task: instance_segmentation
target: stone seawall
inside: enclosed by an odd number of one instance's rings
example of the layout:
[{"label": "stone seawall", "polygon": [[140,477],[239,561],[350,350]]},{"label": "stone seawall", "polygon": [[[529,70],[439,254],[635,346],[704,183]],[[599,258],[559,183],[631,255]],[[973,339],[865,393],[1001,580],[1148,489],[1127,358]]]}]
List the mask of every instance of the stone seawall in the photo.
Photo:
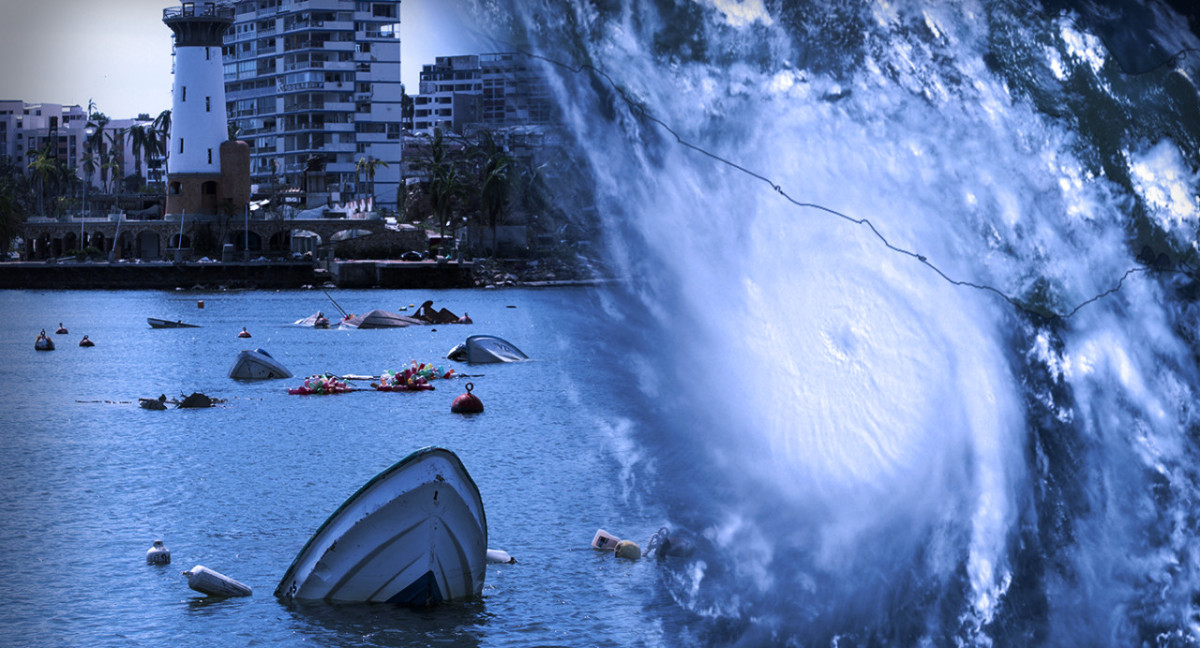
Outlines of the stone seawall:
[{"label": "stone seawall", "polygon": [[16,262],[0,263],[0,289],[165,289],[203,287],[278,289],[294,289],[330,280],[340,288],[452,288],[475,287],[472,264],[451,262],[333,261],[329,273],[319,272],[308,262],[268,262],[199,263],[189,262],[108,263],[104,262],[60,263]]},{"label": "stone seawall", "polygon": [[314,271],[311,263],[296,262],[248,263],[172,263],[162,262],[140,263],[0,263],[0,289],[160,289],[189,288],[196,286],[238,288],[294,288],[314,283]]},{"label": "stone seawall", "polygon": [[390,261],[339,261],[331,264],[330,272],[332,281],[340,288],[399,288],[404,289],[421,288],[434,289],[475,287],[473,264],[450,261],[439,262],[431,261],[410,262]]}]

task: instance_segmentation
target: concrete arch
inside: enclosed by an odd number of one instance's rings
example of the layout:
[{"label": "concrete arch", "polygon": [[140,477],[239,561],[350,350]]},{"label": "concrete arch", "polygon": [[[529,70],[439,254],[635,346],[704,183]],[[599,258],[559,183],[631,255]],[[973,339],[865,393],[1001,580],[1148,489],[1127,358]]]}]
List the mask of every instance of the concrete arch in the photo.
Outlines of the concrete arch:
[{"label": "concrete arch", "polygon": [[242,229],[229,232],[228,239],[224,242],[234,244],[234,249],[238,251],[244,251],[248,247],[250,252],[262,251],[263,247],[262,237],[252,229],[247,237],[246,230]]},{"label": "concrete arch", "polygon": [[136,234],[136,257],[143,259],[156,259],[161,256],[160,237],[156,231],[150,230],[142,230]]},{"label": "concrete arch", "polygon": [[272,252],[290,252],[291,248],[292,234],[291,230],[281,230],[271,235],[268,239],[268,250]]}]

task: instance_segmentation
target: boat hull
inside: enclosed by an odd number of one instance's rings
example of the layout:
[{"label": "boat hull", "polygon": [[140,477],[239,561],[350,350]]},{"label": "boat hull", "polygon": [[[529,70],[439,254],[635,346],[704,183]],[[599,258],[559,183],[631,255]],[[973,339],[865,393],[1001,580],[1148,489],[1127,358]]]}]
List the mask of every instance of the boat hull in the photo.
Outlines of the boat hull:
[{"label": "boat hull", "polygon": [[447,357],[453,360],[464,361],[470,364],[513,362],[527,360],[528,356],[514,345],[506,340],[492,335],[472,335],[467,338],[465,342],[451,350]]},{"label": "boat hull", "polygon": [[187,324],[180,321],[172,321],[153,318],[147,318],[148,324],[153,328],[159,329],[164,328],[198,328],[198,325]]},{"label": "boat hull", "polygon": [[487,545],[487,524],[479,491],[456,455],[442,448],[426,448],[416,452],[376,476],[351,497],[317,530],[286,572],[274,594],[280,598],[350,602],[384,602],[412,606],[424,606],[450,600],[480,596],[484,582]]},{"label": "boat hull", "polygon": [[364,315],[353,317],[343,320],[338,327],[345,329],[363,329],[407,327],[413,325],[422,325],[426,322],[411,317],[383,310],[377,309],[369,312]]},{"label": "boat hull", "polygon": [[228,373],[229,378],[244,380],[281,379],[294,376],[289,370],[262,349],[257,349],[253,351],[247,350],[241,351]]}]

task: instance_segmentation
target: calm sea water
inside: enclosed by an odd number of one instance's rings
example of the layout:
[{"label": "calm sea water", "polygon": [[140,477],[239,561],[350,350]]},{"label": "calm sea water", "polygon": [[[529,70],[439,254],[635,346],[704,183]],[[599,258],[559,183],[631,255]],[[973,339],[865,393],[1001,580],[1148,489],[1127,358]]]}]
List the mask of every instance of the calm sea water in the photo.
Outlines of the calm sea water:
[{"label": "calm sea water", "polygon": [[[314,311],[337,312],[322,292],[0,292],[0,308],[9,321],[0,331],[0,350],[10,380],[0,399],[0,572],[8,581],[0,615],[0,644],[26,646],[274,645],[371,646],[637,645],[654,639],[659,616],[644,603],[653,597],[655,564],[617,561],[587,548],[599,527],[644,544],[660,521],[621,486],[621,464],[613,451],[621,424],[622,387],[596,345],[595,295],[584,288],[492,291],[337,291],[331,295],[347,310],[394,309],[428,299],[459,314],[469,313],[475,324],[360,331],[318,330],[291,325]],[[489,546],[512,552],[518,565],[489,565],[482,599],[422,612],[374,605],[284,604],[271,593],[306,538],[360,485],[410,452],[427,445],[445,446],[458,454],[482,491],[489,523]],[[468,380],[439,382],[435,391],[409,394],[366,391],[326,397],[288,395],[310,373],[373,374],[414,361],[435,361],[469,374],[486,410],[468,418],[448,411]],[[443,359],[449,348],[473,333],[499,334],[524,350],[533,360],[521,364],[470,366]],[[263,347],[297,375],[293,379],[244,383],[225,376],[239,349]],[[250,598],[214,600],[188,589],[181,571],[200,563],[254,587]],[[215,409],[150,411],[139,408],[137,398],[195,392],[227,400]],[[173,552],[170,566],[146,566],[144,553],[157,538]],[[71,334],[54,336],[57,351],[34,352],[37,331],[53,332],[61,321]],[[185,320],[201,329],[151,330],[145,317]],[[76,346],[84,333],[97,343],[92,349]],[[254,336],[248,341],[236,336],[244,325]]]}]

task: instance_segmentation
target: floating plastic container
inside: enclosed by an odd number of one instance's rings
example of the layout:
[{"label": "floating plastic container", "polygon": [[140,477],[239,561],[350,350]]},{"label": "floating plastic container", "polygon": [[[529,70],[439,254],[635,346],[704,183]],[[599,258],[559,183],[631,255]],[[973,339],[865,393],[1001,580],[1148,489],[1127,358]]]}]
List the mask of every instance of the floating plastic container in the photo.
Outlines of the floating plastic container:
[{"label": "floating plastic container", "polygon": [[225,597],[248,596],[252,595],[252,588],[236,580],[201,565],[196,565],[190,570],[183,572],[187,579],[189,588],[211,596]]},{"label": "floating plastic container", "polygon": [[616,546],[620,541],[620,539],[604,530],[601,529],[596,532],[591,544],[592,548],[601,551],[614,551]]}]

